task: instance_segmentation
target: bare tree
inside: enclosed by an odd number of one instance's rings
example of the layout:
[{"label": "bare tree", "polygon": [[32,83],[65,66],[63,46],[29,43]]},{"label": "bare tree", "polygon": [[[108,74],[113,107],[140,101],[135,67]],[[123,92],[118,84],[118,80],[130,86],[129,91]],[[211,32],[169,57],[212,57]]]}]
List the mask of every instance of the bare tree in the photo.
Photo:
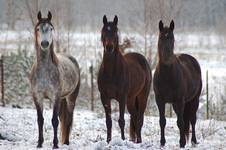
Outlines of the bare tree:
[{"label": "bare tree", "polygon": [[36,16],[39,10],[39,0],[31,0],[33,1],[29,0],[24,0],[25,5],[27,9],[28,16],[33,26],[35,26],[36,20]]}]

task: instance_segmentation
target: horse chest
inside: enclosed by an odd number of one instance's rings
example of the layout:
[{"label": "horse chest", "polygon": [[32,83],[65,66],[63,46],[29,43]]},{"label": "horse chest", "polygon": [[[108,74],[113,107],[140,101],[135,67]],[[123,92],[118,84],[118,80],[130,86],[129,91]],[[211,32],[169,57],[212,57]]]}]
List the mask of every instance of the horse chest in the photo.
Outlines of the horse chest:
[{"label": "horse chest", "polygon": [[111,97],[115,97],[115,96],[119,89],[117,89],[117,84],[113,82],[109,81],[107,82],[105,82],[104,88],[103,88],[105,93]]},{"label": "horse chest", "polygon": [[181,84],[181,79],[178,77],[172,77],[168,75],[157,75],[159,76],[154,78],[156,78],[154,81],[155,90],[161,98],[162,99],[166,102],[171,102],[173,101],[182,95],[183,95],[184,91],[184,89],[182,85]]},{"label": "horse chest", "polygon": [[115,78],[111,79],[110,79],[105,76],[102,76],[104,77],[100,78],[98,82],[99,82],[98,84],[100,92],[107,96],[109,98],[117,98],[117,95],[121,95],[119,94],[124,90],[126,89],[124,88],[122,89],[123,86],[120,84],[123,84],[123,82],[121,82],[121,80]]},{"label": "horse chest", "polygon": [[32,90],[37,94],[42,95],[42,97],[52,97],[53,92],[54,94],[57,93],[58,89],[55,87],[59,87],[59,80],[56,80],[60,77],[59,76],[57,73],[53,73],[55,72],[54,69],[50,71],[49,69],[45,70],[46,69],[37,69],[37,71],[33,74],[32,79]]}]

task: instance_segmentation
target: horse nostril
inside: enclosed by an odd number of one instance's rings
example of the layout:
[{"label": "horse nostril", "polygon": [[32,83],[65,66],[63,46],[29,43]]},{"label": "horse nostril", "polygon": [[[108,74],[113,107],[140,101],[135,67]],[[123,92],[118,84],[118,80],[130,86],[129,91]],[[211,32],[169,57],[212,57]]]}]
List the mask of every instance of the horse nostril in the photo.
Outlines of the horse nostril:
[{"label": "horse nostril", "polygon": [[113,50],[113,45],[111,44],[107,45],[106,46],[106,50],[110,52]]},{"label": "horse nostril", "polygon": [[47,48],[49,46],[49,42],[47,41],[43,41],[42,40],[41,45],[43,48]]}]

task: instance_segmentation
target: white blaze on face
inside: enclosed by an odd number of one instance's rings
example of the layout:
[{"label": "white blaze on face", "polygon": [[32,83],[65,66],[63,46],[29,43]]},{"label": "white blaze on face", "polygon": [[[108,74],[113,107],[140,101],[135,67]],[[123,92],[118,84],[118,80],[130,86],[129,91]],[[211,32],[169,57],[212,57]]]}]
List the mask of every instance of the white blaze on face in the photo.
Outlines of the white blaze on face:
[{"label": "white blaze on face", "polygon": [[[50,24],[46,23],[42,23],[37,27],[38,31],[38,43],[43,50],[49,49],[50,46],[53,41],[53,34],[52,32],[53,28]],[[46,44],[47,42],[49,44]],[[44,42],[45,44],[43,44]]]},{"label": "white blaze on face", "polygon": [[111,31],[111,27],[109,25],[107,28],[108,31]]},{"label": "white blaze on face", "polygon": [[167,33],[165,33],[165,37],[168,37],[169,34]]}]

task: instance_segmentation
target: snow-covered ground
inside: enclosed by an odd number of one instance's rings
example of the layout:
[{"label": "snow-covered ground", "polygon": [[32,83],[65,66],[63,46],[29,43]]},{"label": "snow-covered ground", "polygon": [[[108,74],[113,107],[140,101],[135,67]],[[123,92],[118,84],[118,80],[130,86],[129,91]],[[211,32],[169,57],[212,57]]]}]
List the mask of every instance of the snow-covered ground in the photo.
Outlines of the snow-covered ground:
[{"label": "snow-covered ground", "polygon": [[[91,149],[100,150],[106,150],[111,149],[115,150],[136,149],[160,149],[159,140],[160,136],[160,132],[158,120],[158,117],[145,116],[144,125],[142,130],[143,144],[135,144],[129,141],[128,132],[128,115],[125,116],[126,120],[126,126],[125,131],[127,140],[123,141],[120,138],[120,134],[118,124],[118,113],[112,114],[113,124],[112,140],[109,145],[105,142],[106,138],[106,130],[104,113],[94,113],[87,110],[75,110],[74,115],[74,122],[69,146],[59,144],[60,148],[58,149],[66,149],[93,150]],[[36,119],[36,111],[33,109],[26,109],[4,108],[0,107],[0,134],[6,140],[0,140],[0,149],[9,150],[13,149],[18,150],[25,150],[36,149],[38,131]],[[213,120],[198,120],[196,128],[197,134],[197,138],[200,144],[194,147],[189,143],[185,149],[200,149],[207,150],[225,149],[226,145],[226,122],[222,122]],[[179,149],[179,134],[175,118],[167,118],[166,133],[166,146],[162,149]],[[44,110],[44,116],[45,120],[44,127],[44,139],[43,149],[52,149],[52,142],[53,134],[51,122],[51,118],[52,110]]]}]

